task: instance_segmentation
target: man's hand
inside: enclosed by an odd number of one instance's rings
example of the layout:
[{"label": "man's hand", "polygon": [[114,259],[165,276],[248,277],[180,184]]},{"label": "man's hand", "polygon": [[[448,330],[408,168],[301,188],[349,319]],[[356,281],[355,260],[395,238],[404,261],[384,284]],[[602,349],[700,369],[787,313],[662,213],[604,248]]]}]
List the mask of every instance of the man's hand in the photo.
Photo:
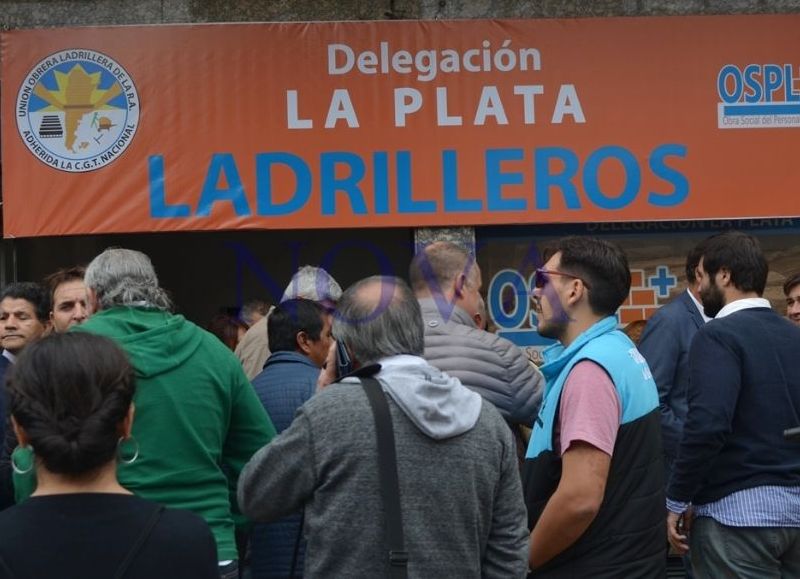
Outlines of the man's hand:
[{"label": "man's hand", "polygon": [[693,519],[693,512],[691,507],[681,515],[676,513],[668,512],[666,524],[667,526],[667,537],[670,544],[678,554],[684,555],[689,551],[688,537]]},{"label": "man's hand", "polygon": [[317,386],[318,391],[324,388],[337,380],[337,367],[336,350],[337,344],[335,340],[332,339],[326,359],[325,365],[321,369],[318,377]]}]

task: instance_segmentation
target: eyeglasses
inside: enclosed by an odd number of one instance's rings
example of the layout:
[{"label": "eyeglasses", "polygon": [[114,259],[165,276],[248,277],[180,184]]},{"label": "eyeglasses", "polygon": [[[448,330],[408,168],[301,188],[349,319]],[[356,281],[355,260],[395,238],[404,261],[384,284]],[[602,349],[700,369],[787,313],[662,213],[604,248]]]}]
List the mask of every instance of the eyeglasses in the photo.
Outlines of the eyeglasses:
[{"label": "eyeglasses", "polygon": [[585,280],[579,276],[564,272],[552,270],[547,270],[543,268],[536,268],[534,275],[534,288],[541,289],[550,282],[548,276],[553,275],[559,275],[580,280],[588,290],[590,286]]}]

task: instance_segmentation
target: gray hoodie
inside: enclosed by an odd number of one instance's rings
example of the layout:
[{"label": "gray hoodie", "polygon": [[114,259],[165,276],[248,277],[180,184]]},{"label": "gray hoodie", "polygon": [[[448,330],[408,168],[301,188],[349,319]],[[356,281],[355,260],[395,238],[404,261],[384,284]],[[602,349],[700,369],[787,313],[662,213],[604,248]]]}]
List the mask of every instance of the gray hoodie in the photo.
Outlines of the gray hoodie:
[{"label": "gray hoodie", "polygon": [[[472,429],[477,421],[481,410],[481,400],[479,395],[465,387],[455,378],[430,365],[420,357],[407,355],[399,355],[380,360],[381,370],[376,376],[385,392],[389,394],[412,422],[426,435],[437,440],[454,437]],[[355,378],[348,378],[343,382],[356,384],[360,381]]]},{"label": "gray hoodie", "polygon": [[[403,525],[409,558],[408,573],[410,578],[524,577],[527,569],[528,531],[514,444],[506,423],[494,407],[456,380],[414,356],[396,356],[379,361],[383,367],[376,376],[387,394],[395,437]],[[272,521],[305,505],[305,533],[307,543],[305,577],[381,578],[388,575],[374,420],[367,398],[357,379],[349,379],[326,388],[301,407],[290,427],[252,458],[239,479],[238,498],[243,514],[257,521]]]}]

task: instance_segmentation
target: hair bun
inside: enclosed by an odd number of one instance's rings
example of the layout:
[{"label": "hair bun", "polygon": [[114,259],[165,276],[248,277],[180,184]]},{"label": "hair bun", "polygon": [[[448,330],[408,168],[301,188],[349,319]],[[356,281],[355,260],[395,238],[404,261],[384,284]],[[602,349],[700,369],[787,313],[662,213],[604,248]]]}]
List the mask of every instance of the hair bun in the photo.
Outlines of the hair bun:
[{"label": "hair bun", "polygon": [[46,470],[58,474],[77,476],[90,472],[114,460],[120,425],[127,415],[135,389],[133,370],[124,352],[110,339],[82,332],[54,334],[26,347],[15,365],[7,383],[11,401],[10,410]]}]

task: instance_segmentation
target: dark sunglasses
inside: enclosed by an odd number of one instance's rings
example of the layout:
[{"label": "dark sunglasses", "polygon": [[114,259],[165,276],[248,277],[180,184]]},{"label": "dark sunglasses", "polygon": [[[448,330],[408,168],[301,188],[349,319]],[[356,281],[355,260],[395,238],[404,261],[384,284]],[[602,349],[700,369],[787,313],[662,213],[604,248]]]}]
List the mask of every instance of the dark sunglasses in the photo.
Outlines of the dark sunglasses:
[{"label": "dark sunglasses", "polygon": [[539,290],[549,283],[549,275],[559,275],[580,280],[588,290],[590,286],[585,280],[579,276],[564,272],[552,270],[547,270],[543,268],[536,268],[534,275],[534,287]]}]

